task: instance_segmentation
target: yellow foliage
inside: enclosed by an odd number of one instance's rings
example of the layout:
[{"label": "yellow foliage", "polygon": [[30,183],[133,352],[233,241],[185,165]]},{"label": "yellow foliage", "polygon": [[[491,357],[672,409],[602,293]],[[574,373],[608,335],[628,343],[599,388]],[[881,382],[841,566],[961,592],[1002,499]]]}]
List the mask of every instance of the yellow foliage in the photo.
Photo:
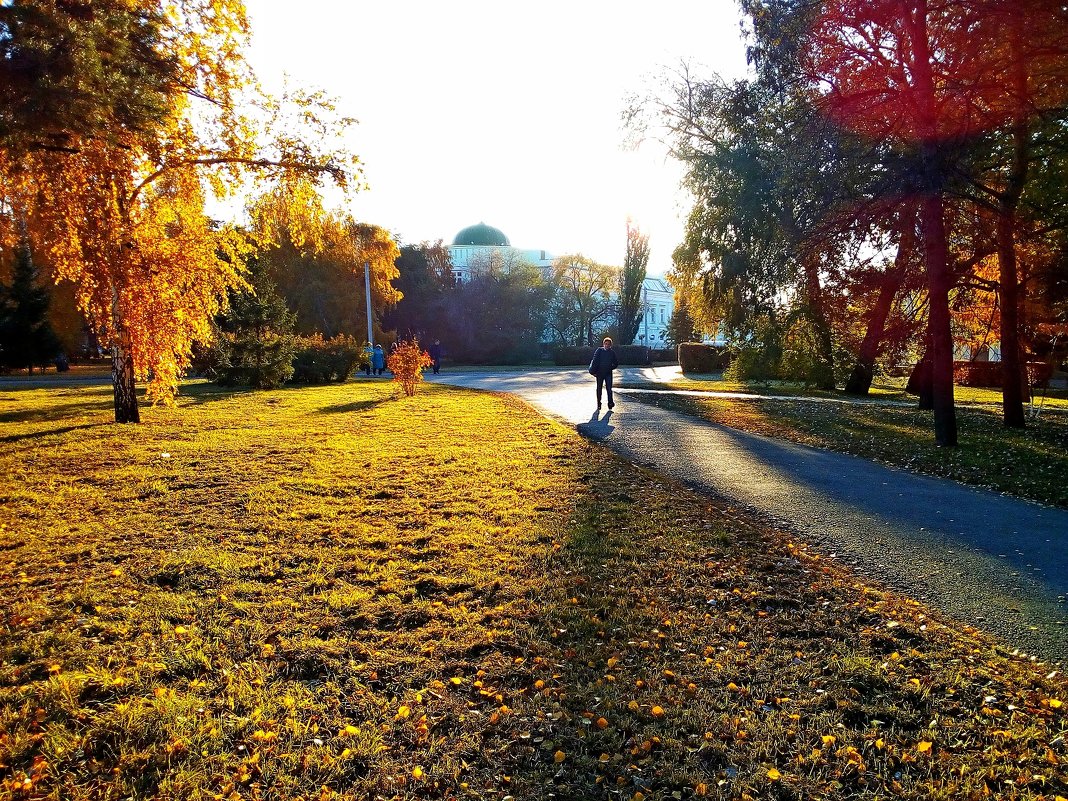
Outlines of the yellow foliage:
[{"label": "yellow foliage", "polygon": [[[155,0],[129,0],[122,8],[129,17],[161,21],[153,58],[173,66],[179,79],[123,89],[122,96],[141,90],[153,93],[162,113],[140,127],[105,119],[99,136],[68,129],[62,149],[35,147],[22,141],[0,144],[0,202],[20,213],[0,216],[0,247],[26,234],[37,258],[48,264],[55,279],[72,281],[78,305],[129,376],[150,380],[149,397],[155,401],[171,402],[195,341],[210,341],[210,319],[224,307],[227,288],[244,288],[243,258],[252,243],[232,229],[217,229],[205,213],[205,184],[220,196],[239,189],[249,174],[293,182],[302,177],[312,186],[327,177],[344,188],[359,170],[359,160],[332,144],[351,121],[336,118],[327,100],[313,95],[295,95],[284,102],[259,94],[243,54],[248,28],[243,0],[208,0],[173,4]],[[297,110],[303,125],[289,125],[285,113]],[[100,37],[123,34],[104,29]]]}]

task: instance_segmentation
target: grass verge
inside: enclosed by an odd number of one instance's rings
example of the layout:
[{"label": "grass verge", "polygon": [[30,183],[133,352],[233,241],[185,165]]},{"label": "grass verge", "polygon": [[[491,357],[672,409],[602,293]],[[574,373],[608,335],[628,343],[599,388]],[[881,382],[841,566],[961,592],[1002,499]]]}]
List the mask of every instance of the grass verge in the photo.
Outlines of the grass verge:
[{"label": "grass verge", "polygon": [[857,402],[818,402],[784,399],[746,399],[635,393],[630,398],[692,415],[722,425],[798,443],[848,453],[917,472],[939,476],[1062,507],[1068,507],[1068,414],[1054,410],[1030,422],[1025,430],[1005,429],[996,407],[958,406],[959,447],[950,449],[935,446],[931,413],[913,407]]},{"label": "grass verge", "polygon": [[0,626],[0,797],[83,799],[541,798],[604,799],[1000,798],[1051,801],[1068,794],[1065,778],[1068,683],[1057,671],[1012,657],[976,632],[857,579],[775,532],[730,517],[698,494],[627,464],[507,398],[431,385],[414,398],[395,400],[386,383],[238,394],[195,385],[177,409],[147,409],[141,427],[109,424],[109,388],[1,391],[0,592],[7,601]]}]

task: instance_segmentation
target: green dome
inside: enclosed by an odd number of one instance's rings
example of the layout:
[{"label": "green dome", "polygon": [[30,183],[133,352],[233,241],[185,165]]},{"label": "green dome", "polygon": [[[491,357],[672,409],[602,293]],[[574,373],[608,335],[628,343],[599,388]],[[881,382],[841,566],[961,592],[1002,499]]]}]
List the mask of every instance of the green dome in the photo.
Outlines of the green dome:
[{"label": "green dome", "polygon": [[479,224],[470,226],[460,231],[456,236],[453,242],[453,246],[492,246],[505,247],[510,246],[510,242],[503,232],[498,229],[480,222]]}]

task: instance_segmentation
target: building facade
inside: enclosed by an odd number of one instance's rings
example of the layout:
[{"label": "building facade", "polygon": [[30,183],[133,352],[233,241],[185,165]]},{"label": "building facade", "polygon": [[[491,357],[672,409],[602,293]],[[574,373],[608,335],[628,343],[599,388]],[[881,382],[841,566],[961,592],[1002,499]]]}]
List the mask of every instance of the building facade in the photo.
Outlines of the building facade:
[{"label": "building facade", "polygon": [[668,324],[674,311],[674,289],[664,278],[648,277],[643,281],[642,296],[644,312],[634,344],[645,345],[654,348],[664,348],[669,346],[667,335]]},{"label": "building facade", "polygon": [[[481,222],[476,225],[468,226],[459,232],[448,247],[452,260],[454,279],[460,283],[469,281],[472,276],[494,264],[507,265],[523,262],[539,267],[546,280],[551,280],[553,255],[544,250],[515,248],[501,230]],[[642,298],[644,311],[634,344],[658,348],[668,347],[667,332],[668,324],[674,311],[674,290],[664,278],[647,277],[643,284]]]},{"label": "building facade", "polygon": [[523,262],[539,267],[547,279],[551,274],[553,255],[544,250],[521,249],[512,247],[507,236],[500,229],[481,223],[466,227],[458,233],[448,248],[452,259],[454,279],[458,282],[470,281],[471,275],[494,264],[508,265]]}]

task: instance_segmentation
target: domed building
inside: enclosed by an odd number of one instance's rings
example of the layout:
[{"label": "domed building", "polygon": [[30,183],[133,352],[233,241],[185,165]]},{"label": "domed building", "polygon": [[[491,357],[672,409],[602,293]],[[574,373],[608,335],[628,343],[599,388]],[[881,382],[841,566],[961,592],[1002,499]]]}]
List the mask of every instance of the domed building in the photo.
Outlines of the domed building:
[{"label": "domed building", "polygon": [[455,237],[449,248],[452,260],[454,277],[459,282],[469,281],[473,274],[489,269],[495,266],[504,267],[521,262],[525,262],[538,267],[548,276],[551,267],[553,256],[544,250],[529,250],[512,247],[509,238],[499,229],[481,222],[462,229]]}]

